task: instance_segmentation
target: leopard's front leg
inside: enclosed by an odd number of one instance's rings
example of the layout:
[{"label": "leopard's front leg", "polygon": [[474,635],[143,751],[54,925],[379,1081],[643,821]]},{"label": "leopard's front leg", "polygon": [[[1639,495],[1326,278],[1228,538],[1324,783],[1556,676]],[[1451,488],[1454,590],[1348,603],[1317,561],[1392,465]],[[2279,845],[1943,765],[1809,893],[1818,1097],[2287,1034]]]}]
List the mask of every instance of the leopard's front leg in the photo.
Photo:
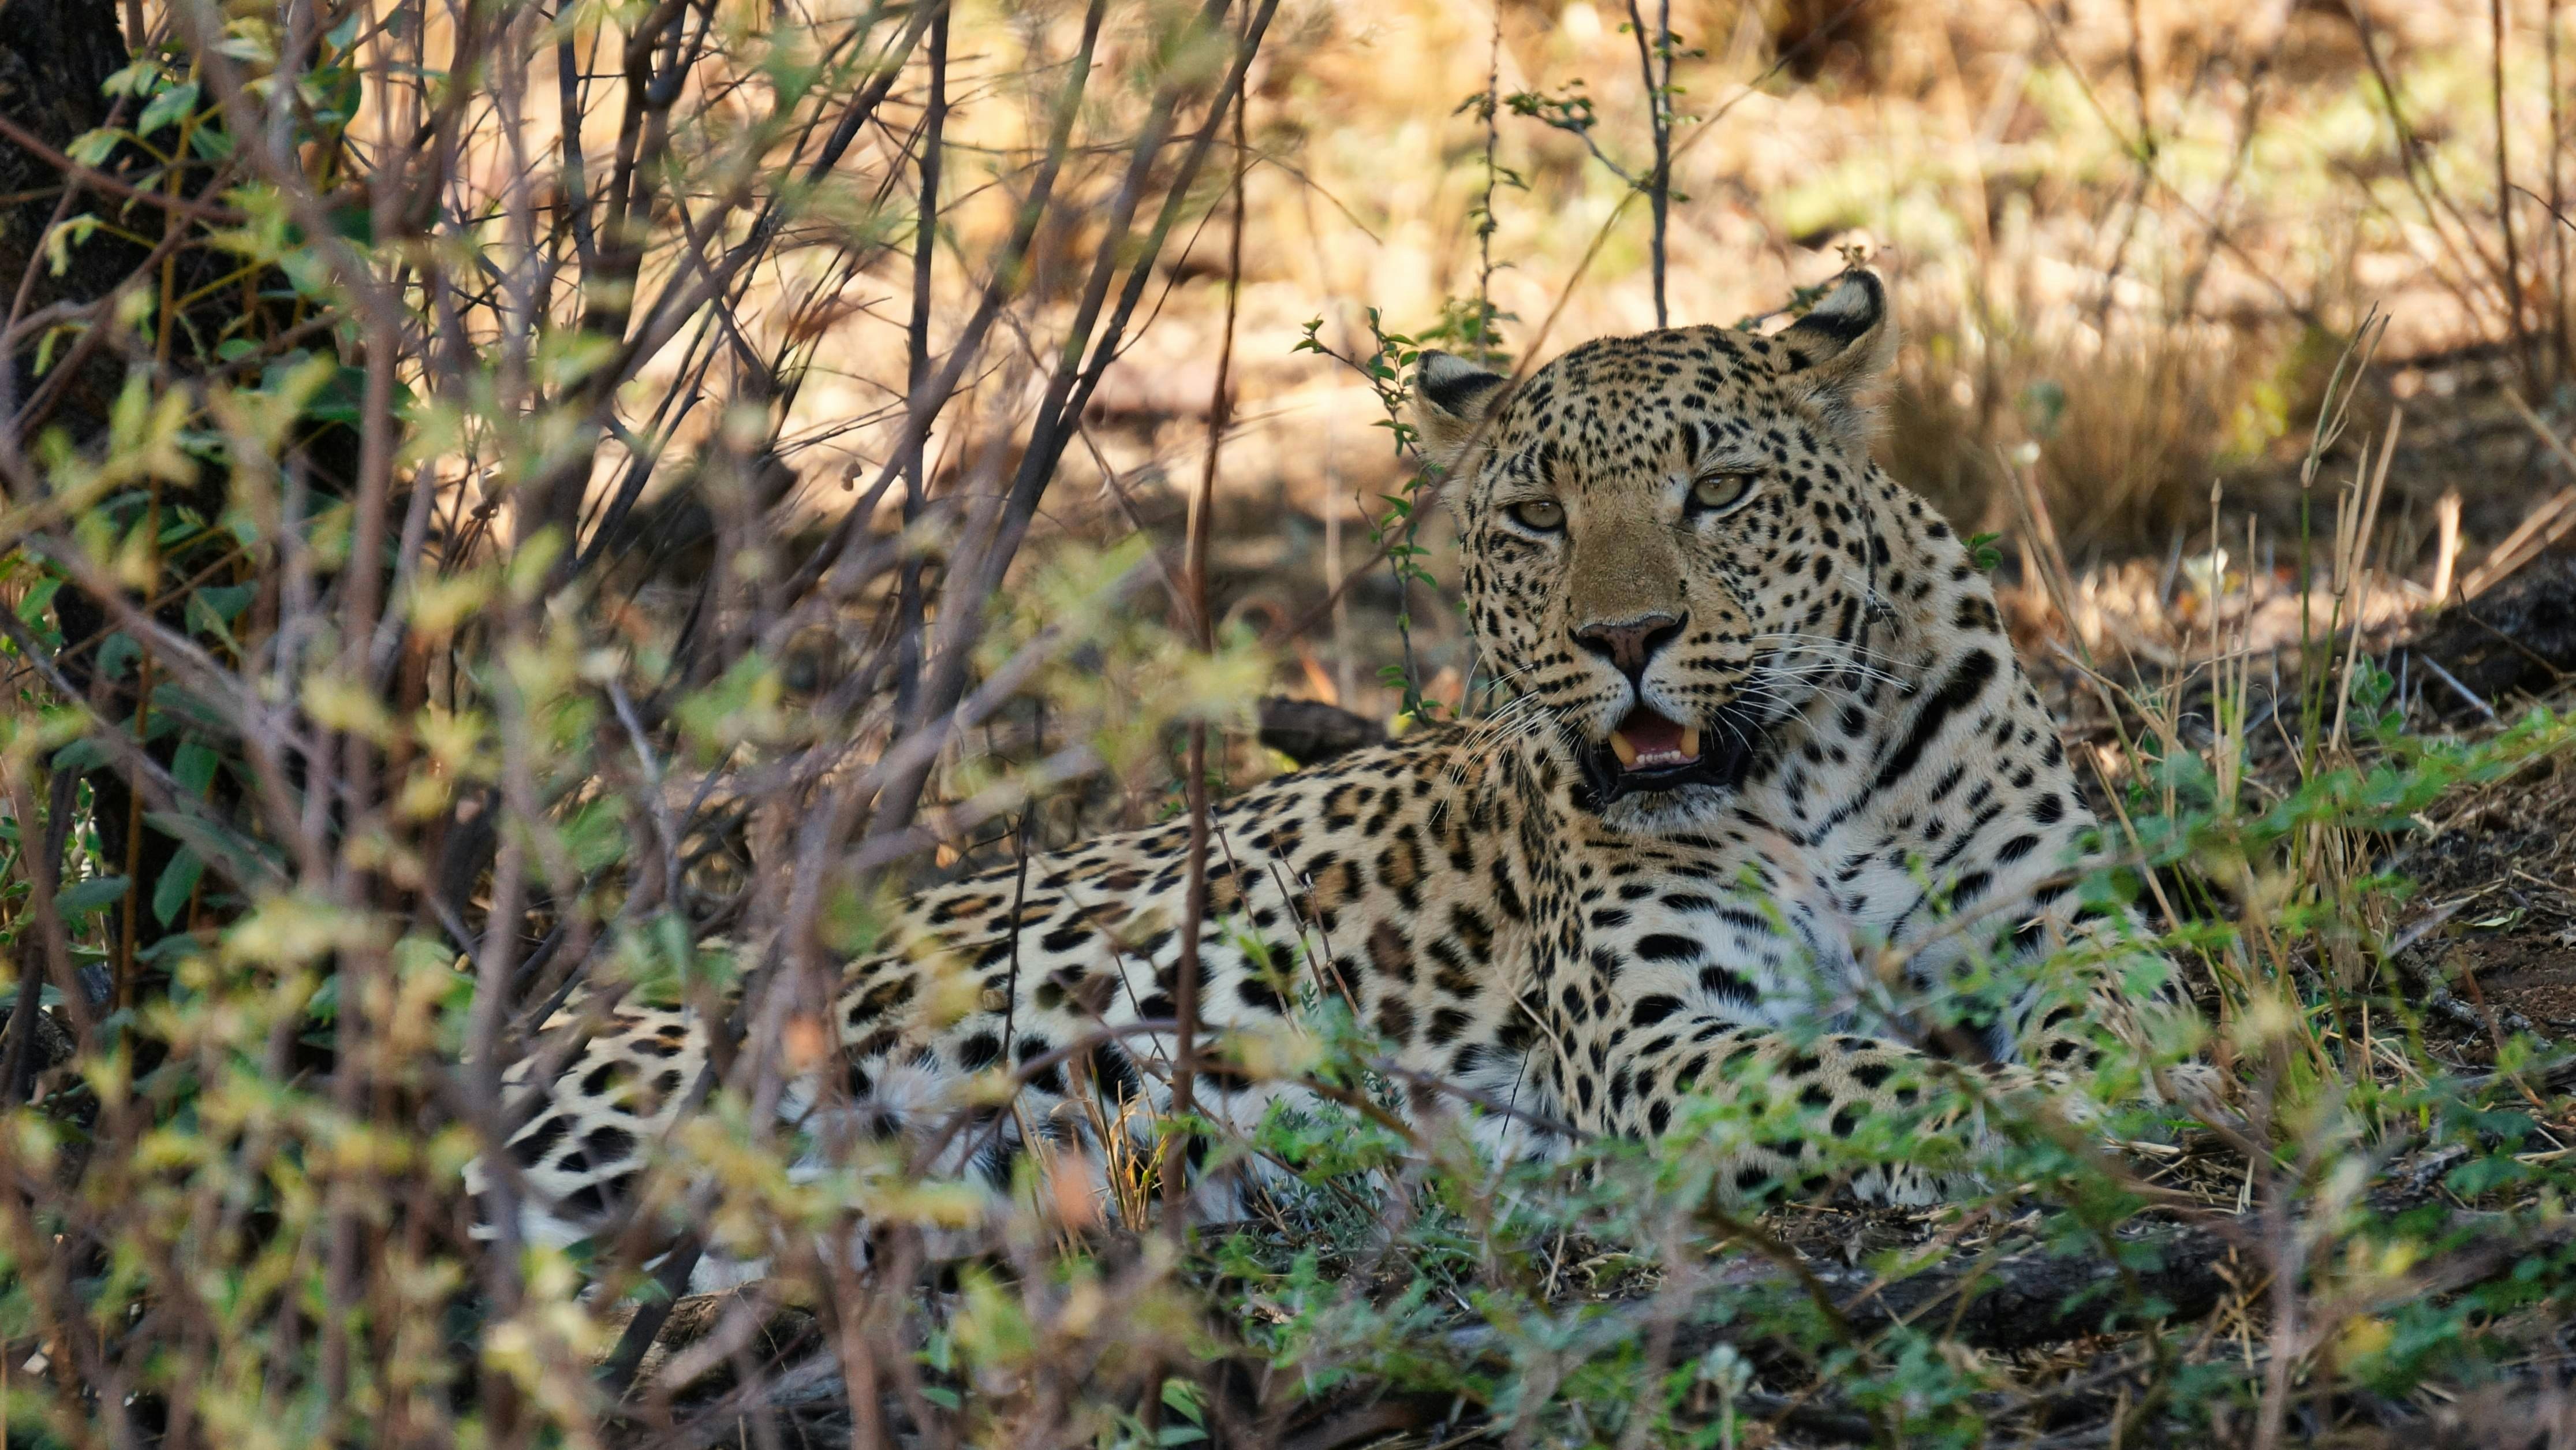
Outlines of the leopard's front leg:
[{"label": "leopard's front leg", "polygon": [[1851,1174],[1851,1187],[1864,1200],[1913,1205],[1940,1201],[1977,1187],[1976,1165],[1990,1132],[1990,1106],[1997,1098],[2038,1092],[2043,1086],[2030,1070],[2012,1064],[1968,1064],[1941,1059],[1893,1039],[1842,1033],[1811,1036],[1687,1010],[1658,1017],[1658,998],[1632,1004],[1625,1028],[1614,1030],[1596,1076],[1589,1062],[1577,1062],[1568,1097],[1581,1127],[1604,1134],[1661,1140],[1683,1125],[1693,1098],[1717,1102],[1725,1190],[1746,1199],[1777,1190],[1814,1191],[1826,1186],[1855,1153],[1873,1158]]}]

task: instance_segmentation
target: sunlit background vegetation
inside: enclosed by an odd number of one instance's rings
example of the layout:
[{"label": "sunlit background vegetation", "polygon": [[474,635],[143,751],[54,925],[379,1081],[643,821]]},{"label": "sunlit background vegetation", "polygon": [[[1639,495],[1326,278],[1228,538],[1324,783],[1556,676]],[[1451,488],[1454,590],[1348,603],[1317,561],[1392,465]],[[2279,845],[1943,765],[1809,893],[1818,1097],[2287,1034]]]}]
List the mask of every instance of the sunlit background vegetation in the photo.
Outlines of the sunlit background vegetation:
[{"label": "sunlit background vegetation", "polygon": [[[0,0],[0,676],[0,1093],[0,1434],[38,1446],[1694,1445],[2573,1444],[2568,1034],[2576,1031],[2576,791],[2563,680],[2576,665],[2576,354],[2566,181],[2575,25],[2552,0],[1448,3],[1302,0],[531,4],[508,0]],[[1495,704],[1453,610],[1446,515],[1392,426],[1419,347],[1526,369],[1582,339],[1659,324],[1777,327],[1856,258],[1887,278],[1905,333],[1880,456],[1991,550],[2014,631],[2115,831],[2110,874],[2186,967],[2241,1118],[2114,1117],[2108,1146],[2015,1121],[1985,1199],[1931,1212],[1862,1211],[1829,1195],[1740,1216],[1713,1197],[1714,1143],[1799,1128],[1756,1104],[1709,1101],[1662,1145],[1598,1143],[1565,1168],[1492,1163],[1384,1114],[1368,1029],[1312,1002],[1294,1038],[1213,1046],[1348,1108],[1216,1143],[1215,1164],[1262,1153],[1295,1181],[1226,1224],[1167,1217],[1154,1150],[1107,1163],[1108,1201],[1038,1168],[999,1206],[923,1175],[894,1146],[807,1178],[761,1104],[828,1055],[830,982],[907,886],[1193,810],[1320,750]],[[462,1172],[523,1114],[500,1080],[579,991],[686,1001],[729,1043],[621,1229],[566,1253],[475,1238]],[[768,1255],[773,1276],[716,1299],[674,1294],[708,1245]]]}]

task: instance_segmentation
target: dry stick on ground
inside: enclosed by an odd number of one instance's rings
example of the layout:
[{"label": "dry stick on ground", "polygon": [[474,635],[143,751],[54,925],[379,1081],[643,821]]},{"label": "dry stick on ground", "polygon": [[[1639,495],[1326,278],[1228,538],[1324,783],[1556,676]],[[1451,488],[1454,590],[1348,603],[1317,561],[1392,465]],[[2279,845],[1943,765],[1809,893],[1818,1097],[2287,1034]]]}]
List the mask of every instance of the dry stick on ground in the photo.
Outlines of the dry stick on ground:
[{"label": "dry stick on ground", "polygon": [[[2404,411],[2402,404],[2391,411],[2387,432],[2379,447],[2375,470],[2370,470],[2365,489],[2352,496],[2354,522],[2333,573],[2338,623],[2343,623],[2346,593],[2367,593],[2363,577],[2388,474],[2401,434]],[[2348,619],[2350,631],[2343,667],[2334,684],[2336,698],[2328,749],[2342,749],[2354,670],[2365,630],[2357,598]],[[2368,469],[2372,460],[2369,442],[2365,439],[2358,469]],[[2355,482],[2358,489],[2365,482],[2357,471]]]},{"label": "dry stick on ground", "polygon": [[[2515,573],[2576,528],[2576,484],[2570,484],[2545,500],[2460,583],[2462,599],[2473,599]],[[2572,472],[2576,475],[2576,454],[2514,389],[2503,390],[2505,398],[2539,440]]]}]

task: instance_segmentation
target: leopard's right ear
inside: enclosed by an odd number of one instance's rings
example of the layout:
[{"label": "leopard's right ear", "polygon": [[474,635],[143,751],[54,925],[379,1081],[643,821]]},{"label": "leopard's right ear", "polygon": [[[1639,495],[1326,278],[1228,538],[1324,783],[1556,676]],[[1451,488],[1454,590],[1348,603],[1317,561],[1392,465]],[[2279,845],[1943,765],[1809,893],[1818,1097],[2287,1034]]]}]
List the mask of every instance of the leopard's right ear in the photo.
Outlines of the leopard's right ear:
[{"label": "leopard's right ear", "polygon": [[1426,351],[1420,356],[1412,390],[1411,415],[1425,459],[1442,470],[1454,474],[1470,449],[1489,441],[1478,436],[1497,415],[1509,389],[1507,376],[1481,369],[1444,351]]}]

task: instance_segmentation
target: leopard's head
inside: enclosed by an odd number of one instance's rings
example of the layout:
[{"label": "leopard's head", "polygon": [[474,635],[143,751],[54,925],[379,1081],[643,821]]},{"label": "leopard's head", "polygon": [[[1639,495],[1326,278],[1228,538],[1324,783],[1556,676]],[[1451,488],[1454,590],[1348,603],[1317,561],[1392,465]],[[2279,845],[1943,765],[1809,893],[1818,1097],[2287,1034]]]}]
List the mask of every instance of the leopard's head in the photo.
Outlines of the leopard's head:
[{"label": "leopard's head", "polygon": [[1878,533],[1871,514],[1870,396],[1890,366],[1896,342],[1881,282],[1855,269],[1798,323],[1769,338],[1705,325],[1589,342],[1556,359],[1520,385],[1443,353],[1425,353],[1414,386],[1414,420],[1427,456],[1445,470],[1462,527],[1465,599],[1472,628],[1487,665],[1523,698],[1514,716],[1580,772],[1582,797],[1617,829],[1652,832],[1689,828],[1743,783],[1771,730],[1866,658]]}]

